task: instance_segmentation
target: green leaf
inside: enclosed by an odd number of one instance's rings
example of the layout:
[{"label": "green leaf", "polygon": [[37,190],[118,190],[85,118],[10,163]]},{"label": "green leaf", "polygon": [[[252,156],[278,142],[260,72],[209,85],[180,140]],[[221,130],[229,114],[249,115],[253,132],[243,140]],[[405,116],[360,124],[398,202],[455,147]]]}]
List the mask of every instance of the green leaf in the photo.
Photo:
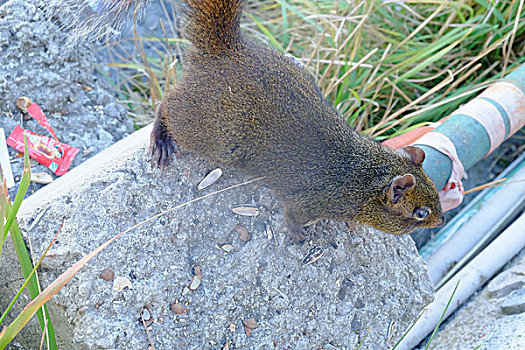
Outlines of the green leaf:
[{"label": "green leaf", "polygon": [[11,210],[9,211],[3,233],[2,241],[0,245],[0,256],[1,258],[2,247],[7,237],[7,234],[16,217],[16,215],[29,186],[30,182],[30,170],[28,152],[27,136],[25,136],[24,161],[25,165],[23,175]]},{"label": "green leaf", "polygon": [[[1,222],[7,214],[7,220],[4,229],[4,241],[7,236],[7,232],[11,232],[11,237],[25,281],[24,285],[15,296],[11,303],[5,311],[0,319],[0,326],[27,284],[29,296],[33,299],[37,298],[40,292],[37,279],[34,273],[34,268],[28,251],[16,219],[16,215],[29,186],[31,174],[28,149],[27,136],[25,136],[24,159],[24,169],[22,177],[16,197],[13,206],[7,200],[7,193],[0,196],[0,200],[2,203],[2,210],[5,214],[0,217]],[[41,328],[47,335],[45,339],[49,349],[54,350],[58,349],[55,335],[52,323],[46,306],[44,305],[36,311]]]},{"label": "green leaf", "polygon": [[275,38],[271,32],[263,25],[252,15],[248,13],[245,14],[257,25],[257,26],[261,31],[261,32],[267,36],[270,41],[270,42],[274,48],[282,52],[284,50],[283,49],[281,45]]}]

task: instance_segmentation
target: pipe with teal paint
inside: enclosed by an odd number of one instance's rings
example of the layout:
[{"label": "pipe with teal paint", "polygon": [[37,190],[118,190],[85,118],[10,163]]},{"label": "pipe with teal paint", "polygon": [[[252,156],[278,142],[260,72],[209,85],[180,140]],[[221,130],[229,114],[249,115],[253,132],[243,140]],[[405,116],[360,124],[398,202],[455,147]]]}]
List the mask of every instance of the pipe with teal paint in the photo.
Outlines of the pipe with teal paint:
[{"label": "pipe with teal paint", "polygon": [[[487,155],[506,139],[525,125],[525,63],[501,80],[490,86],[479,96],[472,100],[452,114],[449,118],[433,131],[442,134],[453,142],[459,159],[463,165],[465,170],[471,167]],[[413,143],[426,151],[426,159],[422,166],[439,190],[445,187],[450,177],[452,170],[452,160],[447,156],[434,148],[427,145],[418,145],[417,141]],[[497,127],[487,129],[478,119],[461,111],[473,109],[484,112],[482,118],[485,123],[488,119],[490,126],[499,125],[501,130]]]}]

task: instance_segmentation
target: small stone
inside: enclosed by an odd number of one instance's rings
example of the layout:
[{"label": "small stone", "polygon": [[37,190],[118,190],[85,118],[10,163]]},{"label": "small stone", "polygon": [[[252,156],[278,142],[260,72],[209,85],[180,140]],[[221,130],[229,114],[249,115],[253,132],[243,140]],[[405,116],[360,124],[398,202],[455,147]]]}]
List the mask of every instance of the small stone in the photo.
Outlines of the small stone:
[{"label": "small stone", "polygon": [[494,298],[498,298],[507,295],[516,290],[522,289],[525,285],[525,276],[516,275],[512,274],[507,274],[503,272],[490,282],[487,288],[490,297]]},{"label": "small stone", "polygon": [[249,240],[250,240],[251,236],[247,228],[242,225],[238,224],[233,228],[239,233],[240,237],[239,238],[243,241],[245,242]]},{"label": "small stone", "polygon": [[243,324],[247,327],[251,329],[253,329],[257,328],[258,325],[255,319],[253,318],[249,318],[251,319],[245,319],[243,320]]},{"label": "small stone", "polygon": [[106,268],[106,269],[102,271],[103,272],[99,275],[99,279],[100,278],[106,281],[110,281],[114,279],[115,274],[114,273],[110,268]]},{"label": "small stone", "polygon": [[182,305],[177,303],[174,303],[170,304],[170,308],[175,314],[179,314],[178,315],[187,313],[189,310]]},{"label": "small stone", "polygon": [[509,295],[500,306],[502,313],[506,315],[510,315],[519,314],[525,312],[525,289],[521,289],[513,292]]},{"label": "small stone", "polygon": [[142,318],[146,321],[150,320],[152,317],[148,309],[146,308],[144,308],[142,312]]},{"label": "small stone", "polygon": [[245,333],[248,338],[251,336],[252,329],[250,328],[245,326]]}]

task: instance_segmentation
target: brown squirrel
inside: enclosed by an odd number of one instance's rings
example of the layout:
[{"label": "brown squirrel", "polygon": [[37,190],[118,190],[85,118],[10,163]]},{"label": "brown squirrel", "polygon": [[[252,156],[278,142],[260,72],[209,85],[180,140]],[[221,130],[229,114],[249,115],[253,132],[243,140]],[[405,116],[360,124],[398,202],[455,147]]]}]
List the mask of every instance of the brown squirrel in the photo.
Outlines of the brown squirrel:
[{"label": "brown squirrel", "polygon": [[[322,95],[313,78],[291,59],[259,42],[246,37],[239,31],[244,0],[184,0],[188,8],[187,25],[184,36],[194,46],[186,52],[183,78],[169,90],[158,109],[151,138],[152,163],[159,166],[166,166],[179,147],[201,155],[217,165],[236,167],[253,176],[264,176],[266,185],[271,188],[284,206],[290,235],[297,241],[304,239],[304,227],[324,218],[343,220],[367,225],[394,234],[407,234],[418,228],[442,226],[444,218],[435,186],[422,169],[425,152],[419,148],[410,146],[400,150],[389,149],[370,139],[362,136],[350,127]],[[102,0],[106,3],[119,4],[122,9],[132,7],[136,0]]]}]

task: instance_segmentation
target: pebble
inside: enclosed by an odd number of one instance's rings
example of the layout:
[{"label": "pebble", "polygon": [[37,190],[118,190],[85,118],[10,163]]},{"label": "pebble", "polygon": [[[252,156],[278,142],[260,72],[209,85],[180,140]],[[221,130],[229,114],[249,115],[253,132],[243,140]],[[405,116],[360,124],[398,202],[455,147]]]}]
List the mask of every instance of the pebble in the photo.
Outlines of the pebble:
[{"label": "pebble", "polygon": [[525,274],[523,273],[524,267],[522,264],[520,264],[501,273],[496,277],[488,284],[487,289],[489,296],[493,298],[498,298],[509,294],[514,291],[525,287]]},{"label": "pebble", "polygon": [[525,311],[525,289],[521,289],[515,291],[510,294],[500,306],[502,313],[506,315],[510,315],[519,314]]}]

